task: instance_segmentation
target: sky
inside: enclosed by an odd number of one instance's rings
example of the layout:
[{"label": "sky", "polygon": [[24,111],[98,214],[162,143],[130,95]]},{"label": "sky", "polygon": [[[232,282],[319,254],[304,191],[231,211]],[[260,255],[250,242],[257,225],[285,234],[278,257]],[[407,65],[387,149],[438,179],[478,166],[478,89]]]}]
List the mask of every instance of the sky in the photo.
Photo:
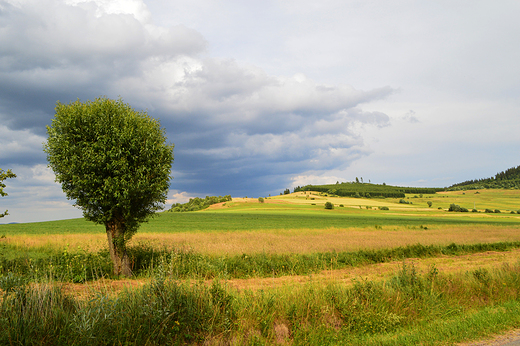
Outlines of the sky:
[{"label": "sky", "polygon": [[2,222],[31,222],[81,217],[82,213],[65,196],[55,178],[42,149],[57,101],[64,103],[91,100],[101,96],[119,99],[161,121],[170,142],[175,144],[171,186],[165,208],[195,196],[230,195],[234,197],[277,195],[285,189],[303,185],[354,181],[357,176],[368,182],[407,186],[443,187],[467,180],[490,177],[500,171],[519,165],[520,131],[520,26],[518,1],[321,0],[247,1],[229,0],[0,0],[0,169],[12,169],[18,178],[5,180],[7,196],[0,198],[0,211],[10,210]]}]

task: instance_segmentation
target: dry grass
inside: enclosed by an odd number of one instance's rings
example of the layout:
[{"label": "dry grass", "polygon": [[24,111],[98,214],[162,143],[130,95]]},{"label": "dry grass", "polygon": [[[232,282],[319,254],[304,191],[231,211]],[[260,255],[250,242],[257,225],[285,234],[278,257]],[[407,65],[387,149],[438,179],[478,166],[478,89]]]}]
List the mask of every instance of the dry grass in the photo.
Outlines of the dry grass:
[{"label": "dry grass", "polygon": [[217,255],[251,254],[260,253],[277,254],[296,253],[300,254],[333,251],[357,251],[363,249],[375,249],[392,248],[420,243],[424,245],[447,245],[451,243],[463,244],[501,242],[505,241],[520,241],[520,233],[517,227],[501,227],[484,225],[482,226],[459,226],[455,227],[441,226],[433,226],[426,229],[411,229],[404,227],[384,226],[380,229],[370,228],[358,228],[311,230],[275,230],[240,232],[188,233],[168,234],[139,234],[135,236],[133,242],[145,242],[156,246],[160,246],[190,249],[198,253]]},{"label": "dry grass", "polygon": [[[449,226],[436,225],[421,229],[416,229],[404,227],[384,226],[379,230],[374,227],[364,228],[333,228],[317,230],[313,229],[250,231],[246,232],[191,232],[170,234],[166,233],[136,233],[130,245],[144,243],[160,248],[172,248],[190,250],[207,255],[225,255],[265,253],[274,254],[299,253],[298,254],[334,251],[356,251],[364,249],[375,249],[392,248],[420,243],[424,245],[447,245],[451,243],[462,244],[504,242],[502,241],[520,241],[520,235],[519,228],[511,226],[471,225]],[[10,236],[2,241],[7,243],[27,247],[52,247],[58,249],[62,249],[68,246],[70,250],[80,248],[87,251],[97,251],[106,246],[106,236],[103,232],[99,234],[91,234],[40,236],[30,235]]]}]

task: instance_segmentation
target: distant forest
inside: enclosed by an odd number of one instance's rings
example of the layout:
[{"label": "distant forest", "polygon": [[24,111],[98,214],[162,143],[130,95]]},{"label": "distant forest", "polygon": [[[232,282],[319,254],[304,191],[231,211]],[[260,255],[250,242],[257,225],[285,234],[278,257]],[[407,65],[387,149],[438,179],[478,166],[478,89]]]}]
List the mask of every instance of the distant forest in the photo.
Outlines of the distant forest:
[{"label": "distant forest", "polygon": [[[439,191],[444,191],[446,188],[426,188],[393,186],[384,184],[361,183],[363,182],[346,182],[324,185],[308,185],[294,188],[294,192],[307,191],[315,191],[339,196],[352,197],[362,197],[366,198],[379,197],[400,198],[404,198],[406,193],[411,194],[433,194]],[[287,189],[284,193],[288,193]]]},{"label": "distant forest", "polygon": [[466,181],[450,186],[448,190],[460,190],[483,189],[512,188],[520,188],[520,166],[514,167],[498,173],[493,177]]}]

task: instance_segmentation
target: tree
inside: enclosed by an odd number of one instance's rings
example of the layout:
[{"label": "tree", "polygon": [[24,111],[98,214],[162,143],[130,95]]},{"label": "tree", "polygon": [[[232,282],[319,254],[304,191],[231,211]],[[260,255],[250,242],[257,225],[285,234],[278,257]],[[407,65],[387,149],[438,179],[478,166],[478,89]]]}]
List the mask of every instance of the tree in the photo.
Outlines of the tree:
[{"label": "tree", "polygon": [[334,209],[334,205],[330,202],[329,201],[325,203],[324,208],[327,209]]},{"label": "tree", "polygon": [[83,210],[83,214],[86,219],[105,226],[110,254],[114,267],[114,274],[130,276],[132,273],[126,249],[126,245],[138,228],[140,223],[147,221],[156,211],[161,210],[166,199],[169,186],[171,165],[173,161],[173,144],[167,144],[164,130],[160,125],[159,121],[148,116],[146,112],[135,111],[121,100],[111,100],[104,97],[82,103],[78,100],[68,104],[57,103],[51,126],[47,126],[48,139],[44,146],[49,164],[68,199],[75,200],[75,205]]},{"label": "tree", "polygon": [[[9,195],[3,191],[5,190],[2,190],[7,186],[2,182],[6,179],[10,178],[14,178],[17,176],[10,170],[5,171],[1,169],[0,170],[0,196],[2,196],[3,197]],[[2,218],[8,215],[8,211],[7,209],[4,213],[0,213],[0,218]]]},{"label": "tree", "polygon": [[432,201],[427,201],[428,207],[432,207],[432,203],[433,205]]}]

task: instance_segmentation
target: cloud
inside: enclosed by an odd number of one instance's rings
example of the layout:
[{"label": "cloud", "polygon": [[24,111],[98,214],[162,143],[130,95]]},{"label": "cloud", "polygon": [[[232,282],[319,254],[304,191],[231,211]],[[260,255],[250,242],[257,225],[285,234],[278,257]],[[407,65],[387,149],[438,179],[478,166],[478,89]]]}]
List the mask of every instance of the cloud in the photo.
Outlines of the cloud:
[{"label": "cloud", "polygon": [[45,155],[42,150],[42,145],[46,138],[35,134],[28,130],[11,130],[4,125],[0,125],[0,152],[0,159],[3,165],[24,164],[33,164],[45,161]]},{"label": "cloud", "polygon": [[412,110],[409,111],[409,112],[404,115],[402,119],[412,124],[421,122],[420,121],[416,116],[416,112]]},{"label": "cloud", "polygon": [[292,187],[309,185],[310,184],[315,185],[328,184],[332,184],[336,182],[345,182],[344,178],[332,175],[318,175],[311,174],[307,175],[301,175],[295,176],[290,179],[292,183]]},{"label": "cloud", "polygon": [[187,192],[181,192],[177,190],[170,190],[170,193],[171,197],[167,199],[166,203],[167,205],[171,205],[177,203],[186,203],[192,198],[197,197],[189,195]]},{"label": "cloud", "polygon": [[3,162],[18,166],[21,175],[16,185],[22,196],[18,203],[24,203],[30,192],[42,200],[69,206],[56,184],[51,181],[51,174],[40,165],[46,161],[41,146],[45,138],[45,125],[50,125],[56,101],[66,102],[91,99],[103,95],[113,98],[121,97],[135,108],[147,110],[151,116],[159,118],[175,148],[174,168],[178,173],[172,184],[173,197],[168,201],[184,200],[188,196],[212,194],[265,194],[285,186],[293,176],[315,169],[336,169],[346,167],[356,160],[371,153],[357,129],[364,126],[383,127],[390,125],[389,117],[383,112],[362,110],[364,106],[392,95],[395,89],[385,86],[361,91],[349,85],[321,83],[300,72],[290,76],[273,75],[256,66],[239,62],[233,59],[208,56],[206,39],[198,32],[183,25],[161,26],[154,24],[145,2],[137,0],[70,0],[64,1],[42,0],[0,0],[0,122],[0,145],[10,150],[0,153]]}]

